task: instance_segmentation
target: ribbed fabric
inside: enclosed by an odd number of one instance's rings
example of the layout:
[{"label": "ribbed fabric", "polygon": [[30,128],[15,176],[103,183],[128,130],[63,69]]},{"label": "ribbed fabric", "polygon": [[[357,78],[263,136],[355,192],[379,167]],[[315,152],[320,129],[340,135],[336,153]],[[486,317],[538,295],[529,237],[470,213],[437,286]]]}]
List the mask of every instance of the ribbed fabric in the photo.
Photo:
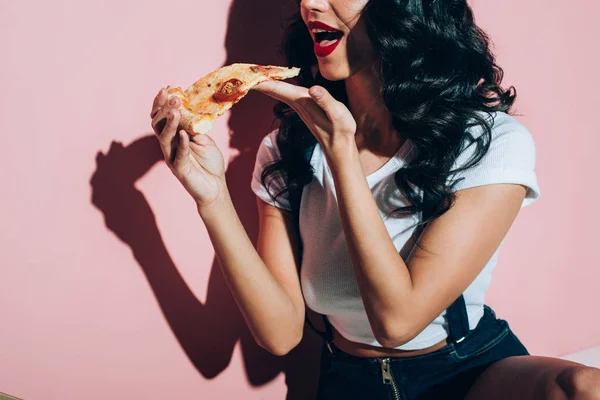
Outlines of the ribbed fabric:
[{"label": "ribbed fabric", "polygon": [[[300,206],[300,231],[304,249],[301,272],[301,284],[308,307],[319,313],[326,314],[334,327],[349,340],[374,346],[381,346],[374,337],[362,301],[341,224],[333,179],[322,150],[317,144],[311,160],[315,173],[314,179],[304,189]],[[465,178],[454,186],[455,191],[472,187],[501,183],[521,184],[528,188],[527,195],[521,207],[525,207],[539,198],[540,193],[534,168],[536,156],[534,141],[528,130],[515,119],[504,113],[497,113],[495,117],[490,148],[480,163],[449,178],[449,183]],[[415,245],[411,238],[414,228],[409,228],[419,219],[418,215],[399,218],[388,218],[386,214],[409,203],[396,187],[393,174],[408,162],[413,154],[411,141],[407,140],[394,156],[379,169],[366,178],[385,225],[398,252],[406,260]],[[273,131],[264,138],[258,150],[251,187],[255,194],[264,201],[279,208],[290,210],[290,203],[284,195],[277,202],[273,201],[260,181],[260,175],[264,167],[280,158],[275,139],[278,131]],[[473,330],[483,314],[484,297],[491,278],[491,273],[497,262],[499,247],[481,272],[463,294],[467,305],[470,326]],[[425,348],[437,343],[448,336],[444,313],[439,316],[415,338],[397,349],[409,350]],[[469,161],[475,149],[474,144],[465,148],[457,160],[453,169],[463,166]],[[282,179],[272,181],[270,189],[274,195],[284,184]],[[471,133],[476,137],[481,134],[480,129],[474,128]]]}]

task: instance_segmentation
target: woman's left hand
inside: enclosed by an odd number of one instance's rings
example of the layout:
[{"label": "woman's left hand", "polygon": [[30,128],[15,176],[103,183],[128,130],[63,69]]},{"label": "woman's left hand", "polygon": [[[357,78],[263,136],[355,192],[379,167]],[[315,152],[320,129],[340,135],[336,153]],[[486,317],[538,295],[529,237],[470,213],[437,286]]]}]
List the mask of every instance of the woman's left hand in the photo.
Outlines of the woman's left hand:
[{"label": "woman's left hand", "polygon": [[345,105],[337,100],[324,88],[320,86],[314,86],[309,89],[282,81],[270,80],[261,83],[253,88],[289,105],[292,109],[296,111],[318,141],[326,153],[335,154],[335,149],[345,145],[346,149],[349,144],[355,144],[355,136],[357,125],[351,113]]}]

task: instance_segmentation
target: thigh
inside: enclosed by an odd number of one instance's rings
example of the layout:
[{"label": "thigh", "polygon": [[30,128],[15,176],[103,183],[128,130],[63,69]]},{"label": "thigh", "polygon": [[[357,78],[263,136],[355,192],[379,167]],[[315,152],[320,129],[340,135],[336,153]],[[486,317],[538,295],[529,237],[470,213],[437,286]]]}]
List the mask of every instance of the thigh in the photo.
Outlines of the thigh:
[{"label": "thigh", "polygon": [[445,400],[464,399],[481,375],[491,366],[501,360],[517,356],[529,356],[528,351],[514,334],[506,321],[497,318],[491,309],[487,308],[476,329],[470,333],[464,341],[452,345],[454,350],[443,360],[441,365],[433,365],[429,362],[422,366],[423,368],[410,368],[410,374],[419,373],[421,377],[412,377],[414,381],[422,382],[411,394],[420,400]]},{"label": "thigh", "polygon": [[566,394],[573,391],[571,375],[565,372],[573,371],[586,367],[577,363],[550,357],[528,356],[510,357],[499,361],[493,364],[483,372],[476,381],[465,399],[470,400],[482,399],[491,400],[503,400],[507,399],[518,400],[563,400],[567,398]]}]

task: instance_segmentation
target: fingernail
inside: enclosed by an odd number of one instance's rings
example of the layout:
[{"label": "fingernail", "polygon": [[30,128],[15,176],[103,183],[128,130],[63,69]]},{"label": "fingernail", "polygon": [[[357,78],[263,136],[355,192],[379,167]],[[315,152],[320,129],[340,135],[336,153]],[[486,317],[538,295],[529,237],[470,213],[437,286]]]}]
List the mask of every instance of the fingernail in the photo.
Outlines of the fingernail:
[{"label": "fingernail", "polygon": [[319,88],[311,88],[310,91],[312,96],[317,98],[322,96],[323,95],[323,91]]},{"label": "fingernail", "polygon": [[173,106],[176,104],[176,100],[174,97],[170,99],[169,102],[170,105]]},{"label": "fingernail", "polygon": [[174,116],[172,112],[170,112],[168,116],[168,120],[171,121],[173,120]]}]

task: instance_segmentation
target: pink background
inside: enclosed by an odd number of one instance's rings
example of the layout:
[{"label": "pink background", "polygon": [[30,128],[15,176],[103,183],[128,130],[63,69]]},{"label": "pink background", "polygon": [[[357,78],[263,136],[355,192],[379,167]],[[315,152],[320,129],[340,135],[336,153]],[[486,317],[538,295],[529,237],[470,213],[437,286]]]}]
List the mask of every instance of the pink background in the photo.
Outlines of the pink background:
[{"label": "pink background", "polygon": [[[191,200],[162,162],[149,126],[149,104],[161,85],[186,86],[216,67],[234,62],[277,63],[274,51],[281,15],[280,0],[186,1],[65,0],[56,2],[0,0],[2,150],[0,217],[0,391],[29,399],[173,398],[178,399],[216,398],[283,399],[290,385],[289,399],[307,398],[314,389],[317,370],[318,343],[313,335],[288,357],[278,358],[267,354],[254,343],[224,283],[207,234]],[[600,29],[596,19],[600,6],[590,0],[586,10],[557,0],[509,0],[500,2],[477,0],[474,4],[479,23],[493,36],[500,62],[506,71],[506,83],[518,87],[520,120],[533,132],[538,152],[537,170],[542,192],[540,202],[523,210],[506,239],[488,298],[500,316],[507,319],[533,353],[555,356],[600,344],[600,324],[596,318],[600,272],[597,259],[598,195],[596,155],[600,141],[595,120],[599,58],[593,52]],[[228,161],[228,178],[237,209],[253,239],[257,229],[255,201],[248,184],[258,142],[271,129],[271,101],[254,92],[218,123],[212,133]]]}]

